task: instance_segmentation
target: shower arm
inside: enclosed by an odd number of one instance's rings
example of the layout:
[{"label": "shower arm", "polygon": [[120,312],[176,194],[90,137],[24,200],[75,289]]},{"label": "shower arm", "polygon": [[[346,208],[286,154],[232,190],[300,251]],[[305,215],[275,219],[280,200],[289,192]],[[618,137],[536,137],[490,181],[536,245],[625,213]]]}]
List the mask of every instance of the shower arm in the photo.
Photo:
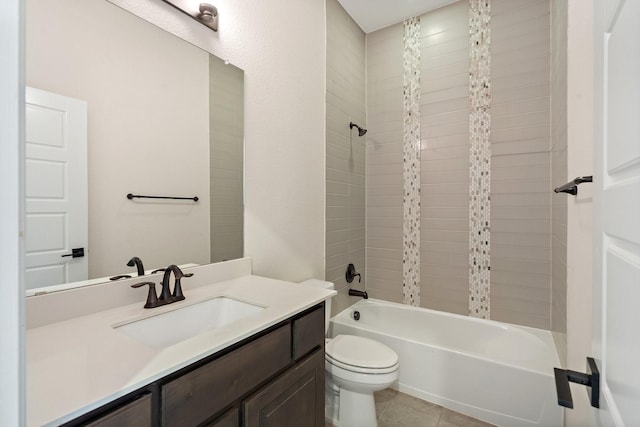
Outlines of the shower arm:
[{"label": "shower arm", "polygon": [[358,136],[362,137],[363,136],[367,133],[367,129],[363,128],[355,123],[351,122],[349,124],[350,129],[357,128],[358,132]]}]

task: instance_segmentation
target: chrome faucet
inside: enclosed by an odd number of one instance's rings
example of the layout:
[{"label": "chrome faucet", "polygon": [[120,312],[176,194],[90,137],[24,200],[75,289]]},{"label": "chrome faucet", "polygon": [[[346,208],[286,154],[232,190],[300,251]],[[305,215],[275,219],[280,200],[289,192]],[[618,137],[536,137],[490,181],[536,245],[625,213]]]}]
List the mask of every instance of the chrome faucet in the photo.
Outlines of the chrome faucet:
[{"label": "chrome faucet", "polygon": [[[181,279],[185,277],[189,277],[193,276],[193,273],[185,273],[176,265],[171,264],[164,271],[164,275],[161,283],[162,289],[159,298],[156,293],[156,287],[154,282],[143,282],[130,285],[134,288],[138,288],[147,285],[149,286],[149,290],[146,303],[145,302],[144,308],[153,308],[173,303],[173,302],[180,301],[185,299],[181,286]],[[170,280],[172,272],[175,278],[173,292],[171,292],[170,285]]]}]

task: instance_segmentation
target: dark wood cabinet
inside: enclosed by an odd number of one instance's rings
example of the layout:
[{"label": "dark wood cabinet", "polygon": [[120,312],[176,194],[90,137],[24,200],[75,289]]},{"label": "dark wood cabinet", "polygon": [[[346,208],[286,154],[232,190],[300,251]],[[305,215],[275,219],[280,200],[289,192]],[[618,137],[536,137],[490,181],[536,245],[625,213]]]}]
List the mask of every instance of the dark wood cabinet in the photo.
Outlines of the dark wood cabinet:
[{"label": "dark wood cabinet", "polygon": [[244,427],[297,427],[301,426],[312,427],[324,427],[324,354],[319,351],[316,351],[248,399],[243,405]]},{"label": "dark wood cabinet", "polygon": [[115,427],[130,426],[143,427],[152,425],[152,409],[151,394],[146,394],[141,397],[113,410],[86,424],[91,427]]},{"label": "dark wood cabinet", "polygon": [[238,427],[240,424],[240,408],[236,407],[226,413],[214,421],[205,425],[208,427]]},{"label": "dark wood cabinet", "polygon": [[291,326],[287,324],[253,341],[226,355],[188,373],[164,385],[161,390],[162,400],[163,425],[169,427],[180,427],[197,426],[253,390],[256,386],[271,378],[291,363]]},{"label": "dark wood cabinet", "polygon": [[309,312],[305,315],[294,320],[292,324],[293,344],[293,356],[296,361],[306,354],[315,349],[320,345],[324,348],[325,330],[325,313],[323,307],[321,307]]},{"label": "dark wood cabinet", "polygon": [[252,426],[324,426],[324,302],[290,318],[231,347],[195,363],[128,395],[70,422],[67,426],[94,426],[98,427],[125,426],[209,426],[213,427]]}]

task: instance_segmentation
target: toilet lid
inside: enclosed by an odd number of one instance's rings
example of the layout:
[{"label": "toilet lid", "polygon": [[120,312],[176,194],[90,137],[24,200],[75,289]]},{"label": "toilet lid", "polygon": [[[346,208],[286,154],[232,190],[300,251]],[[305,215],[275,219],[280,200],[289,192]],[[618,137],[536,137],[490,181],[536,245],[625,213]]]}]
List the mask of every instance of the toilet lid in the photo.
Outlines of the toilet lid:
[{"label": "toilet lid", "polygon": [[372,369],[386,369],[394,367],[398,364],[398,356],[392,349],[385,345],[374,340],[362,337],[350,335],[338,335],[327,343],[325,350],[327,358],[348,366]]}]

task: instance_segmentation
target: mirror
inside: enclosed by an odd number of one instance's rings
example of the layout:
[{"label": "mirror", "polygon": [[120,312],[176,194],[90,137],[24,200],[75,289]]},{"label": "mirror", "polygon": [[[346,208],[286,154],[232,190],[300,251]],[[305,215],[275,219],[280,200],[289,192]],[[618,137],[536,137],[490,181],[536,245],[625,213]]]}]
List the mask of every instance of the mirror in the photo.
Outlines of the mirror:
[{"label": "mirror", "polygon": [[[70,282],[96,283],[120,274],[136,275],[136,268],[125,265],[134,256],[141,258],[146,270],[177,265],[204,264],[243,257],[243,71],[104,0],[49,0],[45,2],[30,0],[26,1],[26,52],[27,120],[26,175],[26,281],[28,290]],[[75,137],[81,135],[86,134],[85,155],[68,154]],[[198,198],[181,200],[169,199],[126,198],[127,194]],[[85,241],[76,238],[74,228],[86,229]],[[70,270],[84,262],[80,276]],[[80,247],[84,249],[84,257],[78,256]]]}]

